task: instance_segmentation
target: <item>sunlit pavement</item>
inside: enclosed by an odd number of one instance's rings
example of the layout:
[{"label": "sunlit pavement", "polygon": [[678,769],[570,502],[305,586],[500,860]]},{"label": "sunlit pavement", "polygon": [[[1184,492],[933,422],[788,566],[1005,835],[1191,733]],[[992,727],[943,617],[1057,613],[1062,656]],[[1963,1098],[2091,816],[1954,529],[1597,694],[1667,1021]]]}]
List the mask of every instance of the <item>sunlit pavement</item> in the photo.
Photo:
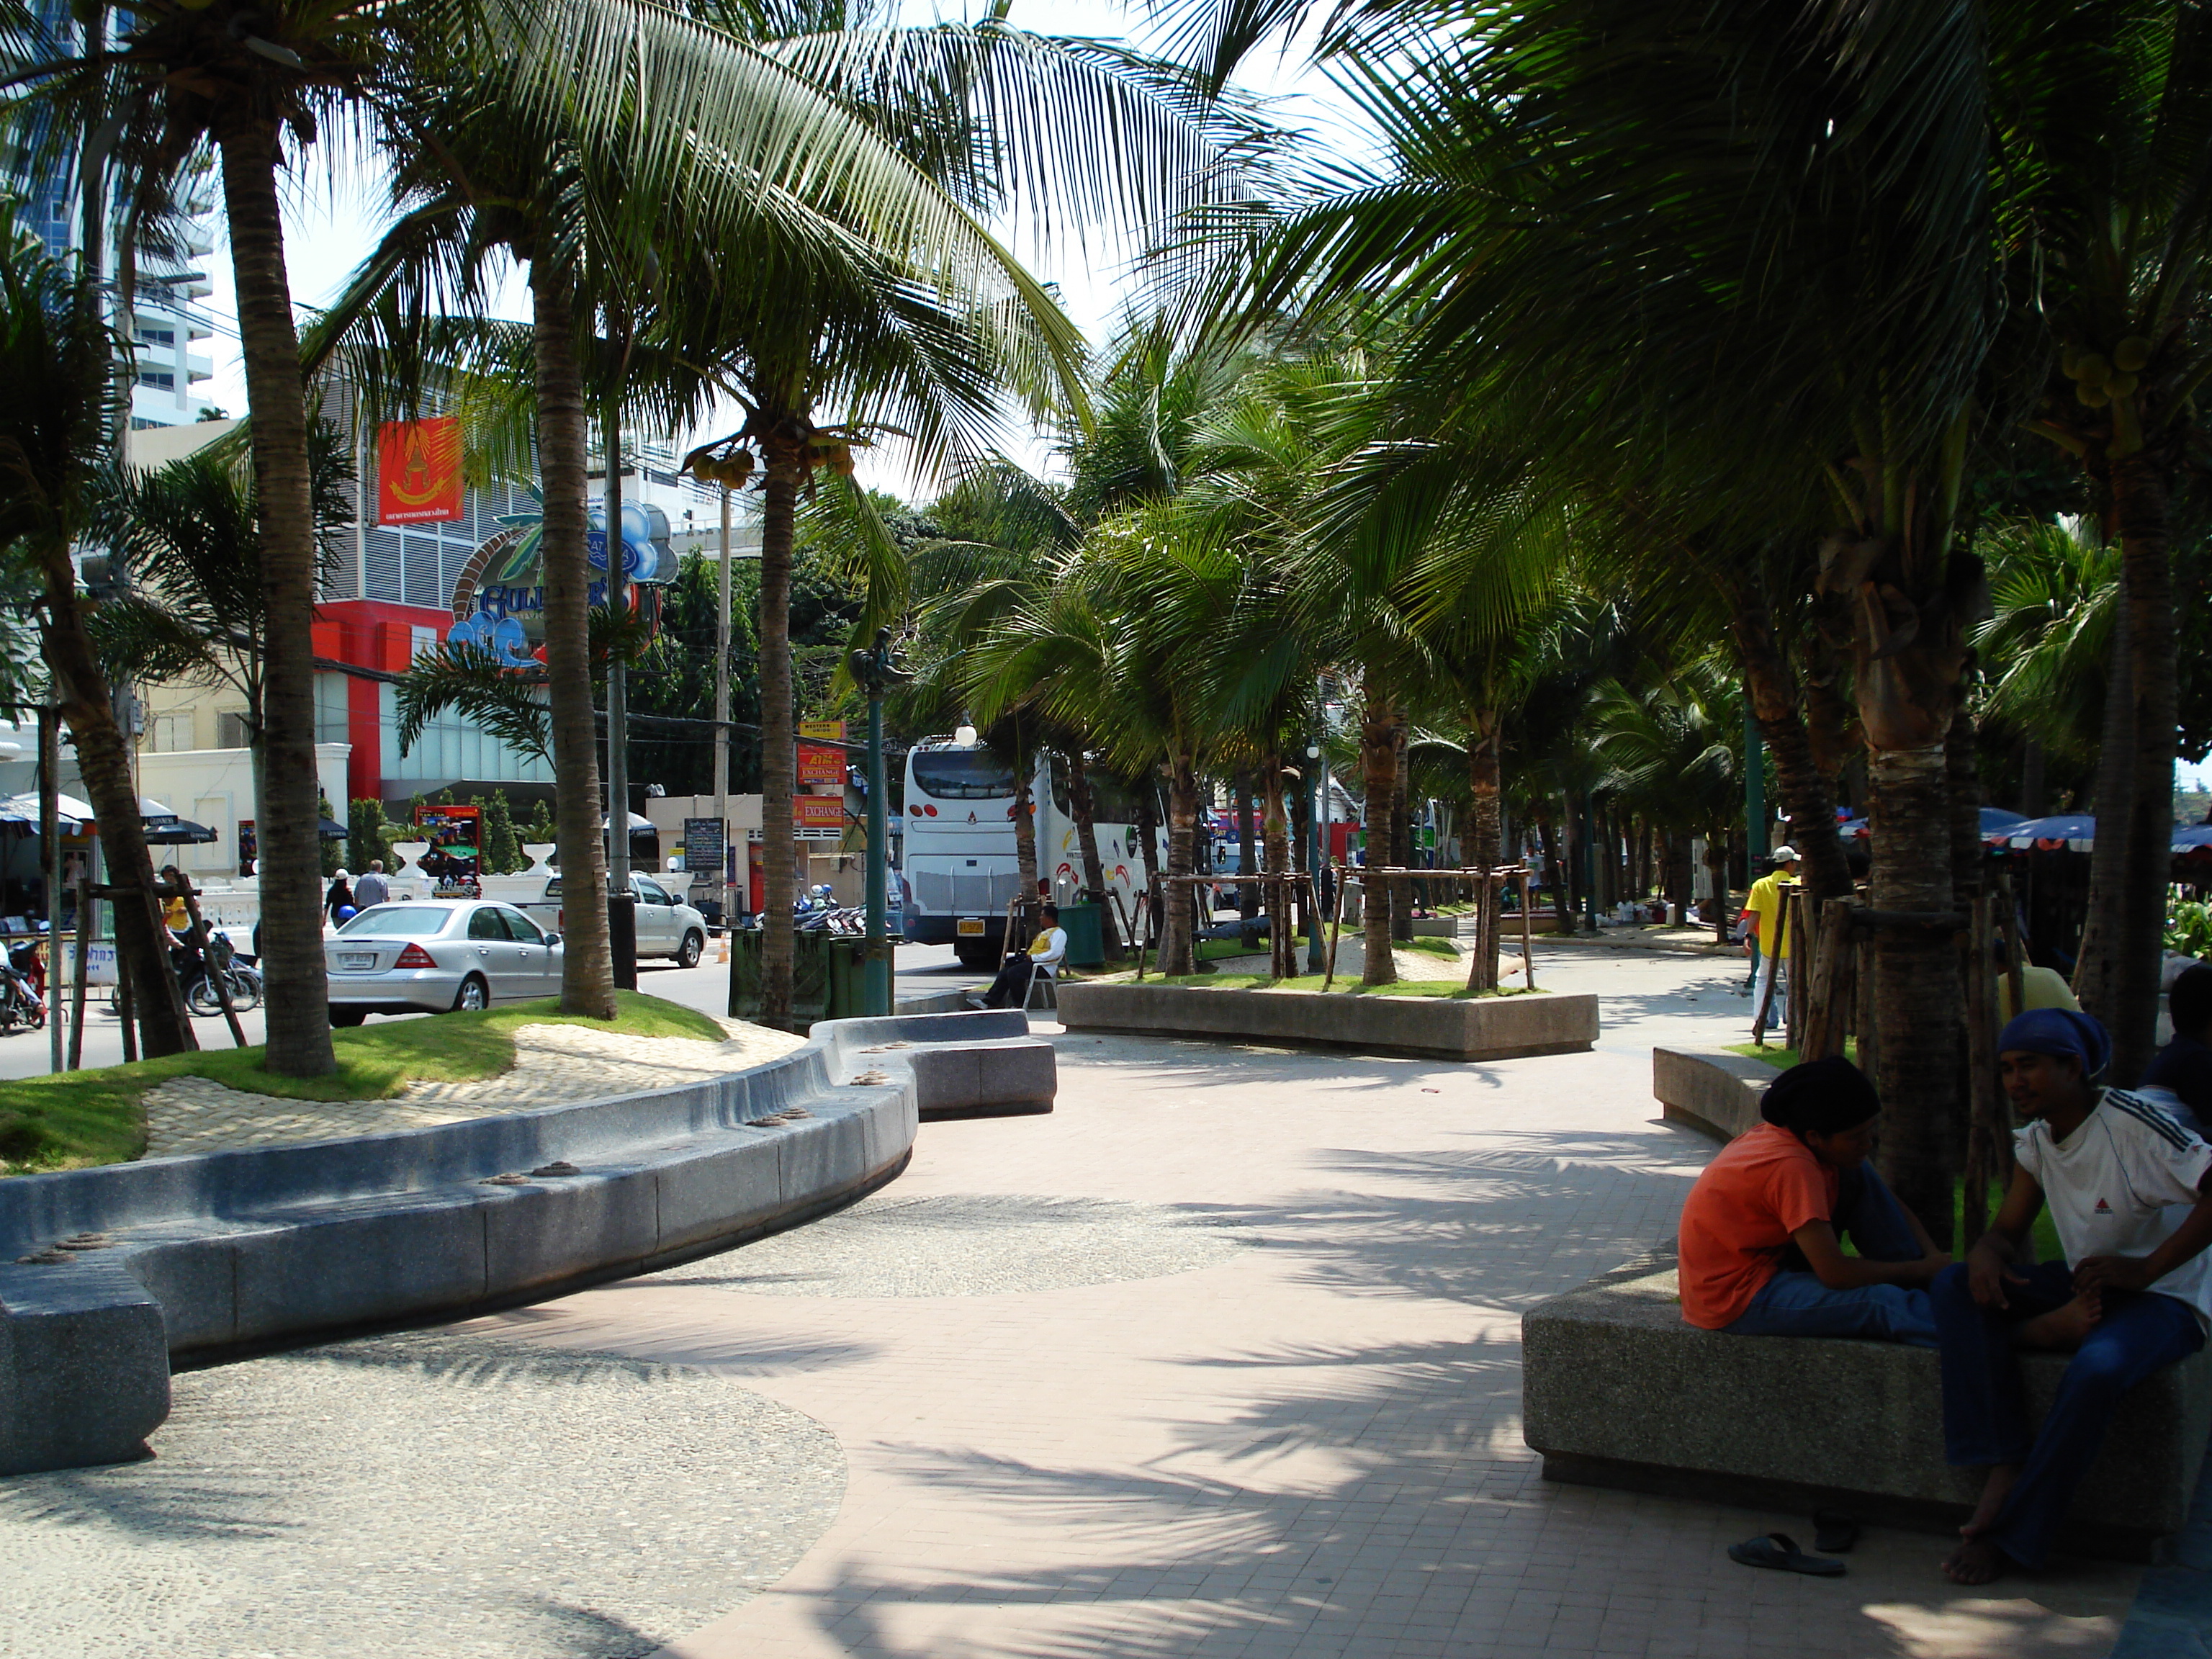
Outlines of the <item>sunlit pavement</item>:
[{"label": "sunlit pavement", "polygon": [[[358,1540],[419,1504],[426,1547],[460,1587],[544,1582],[529,1613],[487,1614],[479,1595],[417,1598],[391,1652],[785,1659],[798,1656],[2100,1656],[2114,1652],[2143,1571],[2101,1562],[1970,1592],[1938,1576],[1939,1538],[1872,1528],[1835,1581],[1749,1571],[1726,1559],[1729,1544],[1808,1517],[1545,1484],[1520,1437],[1519,1316],[1536,1301],[1640,1254],[1667,1234],[1711,1143],[1660,1120],[1649,1092],[1650,1045],[1741,1041],[1750,1017],[1733,963],[1639,951],[1539,946],[1539,985],[1601,995],[1607,1030],[1594,1053],[1471,1066],[1058,1032],[1062,1093],[1052,1115],[925,1124],[909,1170],[861,1205],[749,1248],[451,1328],[459,1362],[337,1345],[316,1352],[385,1376],[376,1436],[419,1434],[431,1468],[414,1496],[406,1444],[386,1448],[377,1479],[321,1483],[315,1505],[252,1530],[255,1577],[313,1588],[315,1630],[385,1619]],[[185,1486],[71,1524],[126,1595],[70,1615],[119,1624],[191,1589],[178,1575],[234,1571],[201,1510],[232,1457],[223,1449],[295,1387],[280,1358],[180,1379],[173,1441]],[[758,1457],[699,1437],[678,1464],[639,1461],[585,1421],[488,1385],[533,1376],[500,1353],[536,1352],[557,1366],[640,1362],[622,1437],[658,1447],[703,1410],[698,1380],[720,1384],[730,1423],[757,1422],[801,1455],[804,1419],[833,1437],[844,1489],[831,1514],[817,1484],[763,1494]],[[558,1571],[544,1566],[545,1509],[504,1499],[455,1521],[450,1411],[466,1403],[470,1455],[556,1468],[600,1459],[608,1478],[567,1489]],[[2154,1572],[2121,1650],[2130,1659],[2191,1654],[2201,1573]],[[725,982],[711,969],[647,971],[647,988],[690,1001]],[[699,1577],[699,1540],[720,1534],[732,1550],[719,1594]],[[166,1650],[187,1659],[235,1652],[186,1620]],[[319,1423],[343,1468],[354,1438],[326,1386]],[[735,1456],[726,1490],[692,1466]],[[112,1477],[156,1483],[161,1459]]]}]

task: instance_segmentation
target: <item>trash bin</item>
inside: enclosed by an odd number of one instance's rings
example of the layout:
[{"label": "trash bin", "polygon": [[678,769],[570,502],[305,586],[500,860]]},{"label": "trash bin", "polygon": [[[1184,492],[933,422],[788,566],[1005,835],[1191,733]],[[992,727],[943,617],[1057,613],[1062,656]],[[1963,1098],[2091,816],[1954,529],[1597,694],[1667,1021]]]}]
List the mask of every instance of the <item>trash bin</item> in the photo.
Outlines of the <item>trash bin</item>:
[{"label": "trash bin", "polygon": [[1103,922],[1103,906],[1094,902],[1061,904],[1060,908],[1059,924],[1067,935],[1066,965],[1078,968],[1103,968],[1105,964]]},{"label": "trash bin", "polygon": [[[866,940],[810,931],[793,933],[793,978],[791,1015],[792,1028],[802,1031],[817,1019],[857,1017],[862,1011],[862,963]],[[737,1018],[758,1019],[761,1008],[761,953],[763,933],[743,928],[732,933],[730,1016]]]}]

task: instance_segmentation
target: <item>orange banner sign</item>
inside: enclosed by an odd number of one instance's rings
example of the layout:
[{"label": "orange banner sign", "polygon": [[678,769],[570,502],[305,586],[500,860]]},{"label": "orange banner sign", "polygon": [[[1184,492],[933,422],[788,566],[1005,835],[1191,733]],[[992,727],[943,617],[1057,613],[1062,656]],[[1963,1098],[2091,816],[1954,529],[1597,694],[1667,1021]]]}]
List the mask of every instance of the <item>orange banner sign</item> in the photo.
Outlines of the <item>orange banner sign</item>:
[{"label": "orange banner sign", "polygon": [[378,524],[389,526],[459,520],[464,517],[461,437],[458,418],[445,416],[412,422],[385,423],[380,427],[378,447]]},{"label": "orange banner sign", "polygon": [[844,821],[844,805],[842,797],[830,796],[799,795],[793,798],[794,824],[800,829],[841,829]]},{"label": "orange banner sign", "polygon": [[820,748],[801,744],[797,750],[797,781],[801,787],[814,784],[843,784],[846,779],[846,763],[842,750]]}]

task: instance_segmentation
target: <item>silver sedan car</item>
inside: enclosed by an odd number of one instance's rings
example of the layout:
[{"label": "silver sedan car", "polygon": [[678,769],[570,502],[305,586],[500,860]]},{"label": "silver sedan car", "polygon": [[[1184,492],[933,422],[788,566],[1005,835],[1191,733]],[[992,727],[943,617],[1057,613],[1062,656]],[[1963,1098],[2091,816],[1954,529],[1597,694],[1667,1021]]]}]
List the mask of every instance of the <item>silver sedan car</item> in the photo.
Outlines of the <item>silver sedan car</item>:
[{"label": "silver sedan car", "polygon": [[369,908],[347,921],[325,944],[329,1003],[333,1025],[356,1026],[371,1012],[391,1014],[474,1009],[558,994],[563,969],[560,934],[545,931],[514,906],[490,901],[401,901]]}]

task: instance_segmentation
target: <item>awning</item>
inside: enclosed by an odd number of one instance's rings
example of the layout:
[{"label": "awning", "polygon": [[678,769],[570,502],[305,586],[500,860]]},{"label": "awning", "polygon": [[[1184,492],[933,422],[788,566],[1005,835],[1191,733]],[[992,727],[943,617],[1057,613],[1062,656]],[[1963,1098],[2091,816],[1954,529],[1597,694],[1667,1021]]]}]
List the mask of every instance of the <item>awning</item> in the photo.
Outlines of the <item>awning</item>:
[{"label": "awning", "polygon": [[2005,836],[2005,844],[2016,850],[2069,850],[2084,853],[2092,851],[2095,830],[2094,817],[2083,814],[2061,814],[2024,821],[2011,827]]},{"label": "awning", "polygon": [[351,831],[347,826],[325,817],[319,819],[319,835],[325,839],[337,839],[349,837]]}]

